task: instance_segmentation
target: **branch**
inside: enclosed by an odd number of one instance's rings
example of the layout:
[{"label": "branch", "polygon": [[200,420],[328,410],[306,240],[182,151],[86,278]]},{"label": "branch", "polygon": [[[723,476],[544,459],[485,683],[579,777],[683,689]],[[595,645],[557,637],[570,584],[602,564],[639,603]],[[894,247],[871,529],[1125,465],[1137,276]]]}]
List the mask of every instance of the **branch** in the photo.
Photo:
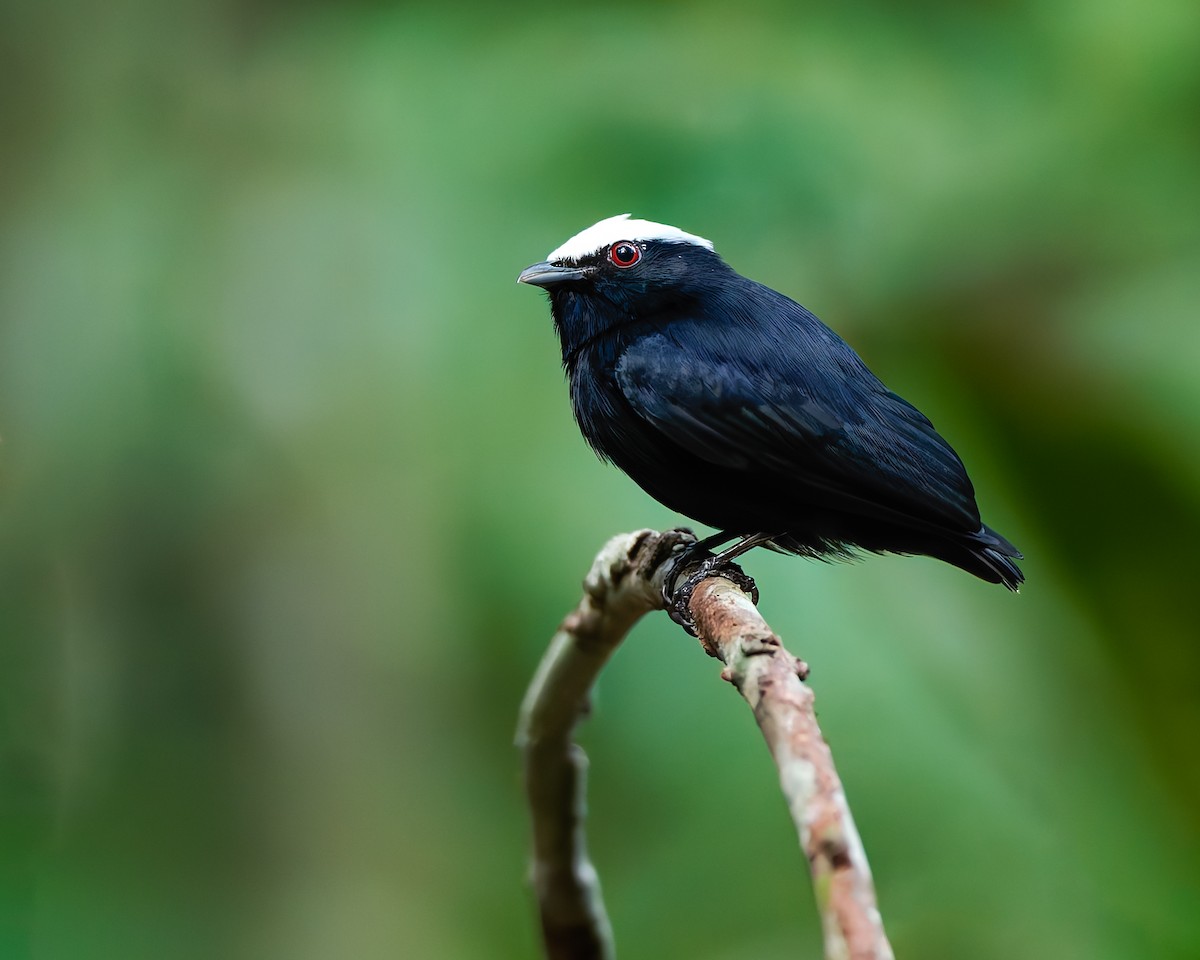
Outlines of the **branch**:
[{"label": "branch", "polygon": [[572,740],[573,729],[588,710],[590,690],[606,661],[635,623],[647,612],[662,607],[661,593],[662,567],[680,537],[645,530],[612,538],[598,554],[584,582],[584,597],[554,635],[522,703],[516,742],[523,752],[525,785],[533,822],[532,883],[538,900],[545,950],[549,960],[607,960],[613,956],[612,932],[602,901],[597,873],[587,854],[584,834],[586,755]]},{"label": "branch", "polygon": [[869,865],[830,751],[817,722],[812,689],[801,682],[808,675],[807,665],[787,651],[743,590],[722,577],[710,577],[696,588],[690,605],[704,649],[727,664],[721,676],[732,682],[749,703],[778,768],[781,785],[808,861],[823,925],[826,960],[891,960],[893,954],[882,926]]},{"label": "branch", "polygon": [[[571,736],[588,709],[588,695],[603,665],[638,619],[649,611],[662,608],[661,589],[673,550],[692,538],[675,530],[661,534],[646,530],[613,538],[599,553],[584,583],[584,596],[577,608],[563,621],[537,671],[522,705],[517,740],[523,753],[525,784],[533,822],[532,880],[538,902],[548,960],[609,960],[613,955],[612,935],[594,866],[587,855],[584,830],[586,757]],[[826,960],[891,960],[892,955],[877,908],[869,867],[829,751],[816,722],[812,691],[802,683],[808,668],[789,653],[763,620],[747,595],[730,581],[717,575],[700,582],[689,604],[705,651],[726,663],[722,676],[733,683],[751,706],[780,772],[780,781],[809,863],[823,924]]]}]

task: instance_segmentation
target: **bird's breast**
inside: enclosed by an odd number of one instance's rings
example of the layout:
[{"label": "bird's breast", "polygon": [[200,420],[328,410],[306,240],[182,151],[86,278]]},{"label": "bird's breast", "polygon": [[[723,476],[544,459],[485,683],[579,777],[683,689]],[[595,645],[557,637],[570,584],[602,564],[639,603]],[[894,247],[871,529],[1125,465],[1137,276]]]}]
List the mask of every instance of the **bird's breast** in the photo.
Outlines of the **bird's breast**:
[{"label": "bird's breast", "polygon": [[638,417],[621,392],[614,375],[614,364],[609,364],[596,357],[593,351],[585,351],[569,369],[570,398],[573,414],[584,438],[600,457],[621,464],[623,447],[630,442],[632,433],[636,432]]}]

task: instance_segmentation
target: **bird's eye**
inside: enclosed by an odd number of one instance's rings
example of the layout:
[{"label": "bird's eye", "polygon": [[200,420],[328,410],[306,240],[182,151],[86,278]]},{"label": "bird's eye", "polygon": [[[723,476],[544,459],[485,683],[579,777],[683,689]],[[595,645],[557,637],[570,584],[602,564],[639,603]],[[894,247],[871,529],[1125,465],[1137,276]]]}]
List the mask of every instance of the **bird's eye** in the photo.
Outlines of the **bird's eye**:
[{"label": "bird's eye", "polygon": [[619,241],[611,246],[609,252],[609,258],[616,266],[624,268],[631,267],[640,260],[641,253],[637,245],[628,241]]}]

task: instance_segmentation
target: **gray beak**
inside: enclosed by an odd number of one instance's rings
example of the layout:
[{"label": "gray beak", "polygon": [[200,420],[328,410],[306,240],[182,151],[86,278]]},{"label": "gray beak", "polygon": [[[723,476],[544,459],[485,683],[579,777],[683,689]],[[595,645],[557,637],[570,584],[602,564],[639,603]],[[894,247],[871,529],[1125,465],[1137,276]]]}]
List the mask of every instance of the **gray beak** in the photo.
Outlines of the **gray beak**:
[{"label": "gray beak", "polygon": [[517,282],[530,284],[548,289],[563,283],[580,280],[587,276],[587,271],[578,267],[556,265],[549,262],[539,262],[525,269],[517,278]]}]

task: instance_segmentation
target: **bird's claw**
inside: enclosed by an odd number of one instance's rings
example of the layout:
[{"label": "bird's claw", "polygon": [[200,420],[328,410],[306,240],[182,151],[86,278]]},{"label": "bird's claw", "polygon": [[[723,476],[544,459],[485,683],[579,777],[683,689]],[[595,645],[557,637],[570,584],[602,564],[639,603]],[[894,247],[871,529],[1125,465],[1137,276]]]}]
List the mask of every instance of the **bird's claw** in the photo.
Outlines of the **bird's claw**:
[{"label": "bird's claw", "polygon": [[691,598],[697,586],[707,578],[717,575],[729,580],[749,595],[756,606],[759,600],[759,591],[753,578],[746,574],[736,563],[725,561],[707,551],[702,551],[706,555],[682,583],[678,583],[678,578],[696,562],[697,555],[685,549],[669,571],[663,582],[663,596],[667,612],[671,619],[693,636],[698,636],[694,619],[690,607]]},{"label": "bird's claw", "polygon": [[694,564],[701,554],[696,551],[685,548],[675,560],[663,580],[662,593],[665,608],[672,620],[694,636],[696,635],[694,619],[691,615],[689,606],[691,596],[699,582],[711,572],[711,562],[716,558],[707,551],[702,551],[704,557],[693,572],[681,585],[678,578]]}]

